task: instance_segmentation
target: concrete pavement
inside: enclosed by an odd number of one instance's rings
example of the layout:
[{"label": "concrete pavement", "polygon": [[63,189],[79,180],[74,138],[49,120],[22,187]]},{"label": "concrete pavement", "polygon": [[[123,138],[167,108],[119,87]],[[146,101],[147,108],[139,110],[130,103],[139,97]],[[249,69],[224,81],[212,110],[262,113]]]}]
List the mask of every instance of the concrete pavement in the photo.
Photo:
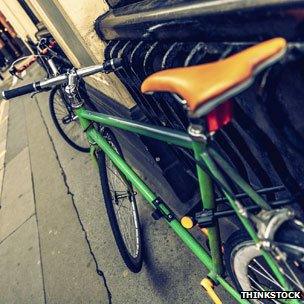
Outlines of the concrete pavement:
[{"label": "concrete pavement", "polygon": [[[207,273],[162,221],[154,221],[151,217],[151,209],[143,202],[139,202],[141,218],[147,250],[147,258],[142,271],[138,274],[130,273],[123,263],[117,251],[104,209],[97,170],[91,165],[89,156],[75,151],[64,142],[57,133],[50,118],[48,106],[48,93],[41,93],[32,99],[28,96],[1,103],[0,110],[3,105],[3,117],[8,116],[8,120],[0,120],[0,148],[6,147],[4,167],[0,168],[4,174],[1,198],[0,223],[0,303],[151,303],[155,304],[166,303],[210,303],[204,292],[200,290],[199,282]],[[25,81],[29,82],[42,78],[43,74],[37,66],[32,66]],[[225,303],[234,303],[220,288],[219,293],[223,296]]]}]

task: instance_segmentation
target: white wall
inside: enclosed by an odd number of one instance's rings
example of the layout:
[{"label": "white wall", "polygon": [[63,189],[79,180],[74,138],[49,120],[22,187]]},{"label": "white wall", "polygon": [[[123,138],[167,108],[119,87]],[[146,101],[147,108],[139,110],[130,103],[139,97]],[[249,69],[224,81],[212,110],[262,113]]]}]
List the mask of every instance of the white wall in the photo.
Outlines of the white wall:
[{"label": "white wall", "polygon": [[26,13],[18,2],[17,0],[0,0],[0,10],[11,24],[18,35],[21,39],[25,40],[28,36],[34,41],[36,41],[35,34],[37,32],[37,28],[36,27]]}]

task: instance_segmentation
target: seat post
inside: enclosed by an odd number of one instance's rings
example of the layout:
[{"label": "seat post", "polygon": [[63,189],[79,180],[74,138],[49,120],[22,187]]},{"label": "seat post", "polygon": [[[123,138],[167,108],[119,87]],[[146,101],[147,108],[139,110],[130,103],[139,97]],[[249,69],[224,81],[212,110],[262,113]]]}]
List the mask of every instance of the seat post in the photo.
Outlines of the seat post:
[{"label": "seat post", "polygon": [[[215,219],[212,226],[208,228],[208,237],[210,246],[211,254],[213,265],[211,273],[209,275],[212,279],[216,281],[216,276],[223,273],[223,269],[221,248],[221,244],[219,230],[218,221]],[[201,197],[201,201],[202,209],[209,210],[215,210],[216,206],[214,198],[214,193],[212,181],[208,175],[200,166],[196,165],[198,179]],[[191,121],[188,130],[189,134],[193,140],[193,148],[195,159],[200,162],[203,158],[203,155],[205,151],[208,137],[205,131],[204,123],[196,120],[197,121]],[[207,162],[206,165],[210,165]]]}]

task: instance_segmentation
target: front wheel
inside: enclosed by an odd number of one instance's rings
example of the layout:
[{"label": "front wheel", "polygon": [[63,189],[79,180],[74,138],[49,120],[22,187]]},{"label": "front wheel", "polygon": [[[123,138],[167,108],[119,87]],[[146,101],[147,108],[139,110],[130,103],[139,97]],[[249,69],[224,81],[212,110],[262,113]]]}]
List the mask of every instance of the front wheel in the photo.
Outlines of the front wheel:
[{"label": "front wheel", "polygon": [[62,87],[60,86],[56,86],[51,90],[49,98],[49,104],[51,116],[56,128],[60,134],[63,138],[70,146],[79,151],[88,153],[90,149],[89,147],[89,143],[76,115],[74,114],[73,110],[69,105],[69,104]]},{"label": "front wheel", "polygon": [[[133,189],[132,185],[107,156],[101,151],[97,151],[96,155],[98,163],[102,189],[105,204],[111,228],[119,251],[127,267],[133,272],[138,272],[141,270],[143,259],[143,249],[142,236],[136,200],[136,193]],[[102,135],[116,152],[123,158],[121,149],[112,131],[108,129],[104,129]]]},{"label": "front wheel", "polygon": [[[225,244],[224,256],[227,271],[238,291],[284,291],[283,287],[279,283],[274,274],[262,256],[260,251],[248,235],[243,232],[237,231],[228,238]],[[302,223],[293,220],[283,224],[278,230],[274,240],[276,244],[285,257],[278,264],[281,271],[287,282],[294,291],[300,291],[304,292],[304,264],[303,260],[304,236],[304,227]],[[282,303],[280,300],[271,299],[267,300],[252,300],[253,303],[261,303],[265,304],[276,303]]]}]

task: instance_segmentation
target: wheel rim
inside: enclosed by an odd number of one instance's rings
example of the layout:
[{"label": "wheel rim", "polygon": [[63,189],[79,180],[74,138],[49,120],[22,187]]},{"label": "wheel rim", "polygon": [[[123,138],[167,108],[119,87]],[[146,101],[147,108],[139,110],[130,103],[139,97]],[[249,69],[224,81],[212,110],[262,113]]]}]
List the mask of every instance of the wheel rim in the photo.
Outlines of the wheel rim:
[{"label": "wheel rim", "polygon": [[81,127],[79,121],[77,117],[73,112],[69,112],[65,104],[59,91],[57,90],[54,96],[53,108],[56,119],[61,129],[70,141],[81,148],[85,149],[89,147],[88,142],[86,136]]},{"label": "wheel rim", "polygon": [[116,218],[119,229],[125,245],[129,253],[133,258],[137,258],[140,250],[140,241],[139,222],[137,212],[136,202],[135,197],[136,193],[132,189],[128,183],[121,175],[112,161],[111,162],[106,155],[106,166],[111,197]]},{"label": "wheel rim", "polygon": [[[245,241],[235,247],[231,255],[234,274],[242,290],[247,291],[284,291],[283,287],[281,286],[261,255],[260,251],[252,241]],[[304,278],[303,271],[303,262],[295,260],[294,256],[291,258],[287,257],[286,261],[282,260],[279,264],[280,269],[286,280],[293,290],[304,292],[304,286],[303,282]],[[265,301],[253,300],[254,303],[283,303],[278,300],[272,299]]]}]

